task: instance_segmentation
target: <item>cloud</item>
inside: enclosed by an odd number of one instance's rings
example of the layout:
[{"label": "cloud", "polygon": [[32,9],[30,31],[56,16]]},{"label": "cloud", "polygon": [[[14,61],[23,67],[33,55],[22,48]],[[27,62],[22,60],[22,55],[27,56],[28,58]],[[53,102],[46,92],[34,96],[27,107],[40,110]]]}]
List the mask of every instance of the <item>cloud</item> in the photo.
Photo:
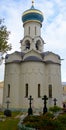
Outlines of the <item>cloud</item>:
[{"label": "cloud", "polygon": [[[48,44],[50,44],[50,47],[56,49],[62,49],[66,48],[66,43],[65,45],[66,37],[65,38],[66,30],[66,22],[63,20],[60,19],[62,19],[61,16],[59,16],[53,21],[54,22],[47,26],[47,27],[45,31],[45,39]],[[60,20],[61,22],[59,22],[59,18]],[[55,46],[52,46],[53,45]]]},{"label": "cloud", "polygon": [[[47,23],[44,23],[43,24],[42,35],[44,38],[46,43],[47,41],[48,45],[48,48],[52,49],[53,48],[57,50],[59,49],[60,50],[66,48],[66,43],[65,45],[66,40],[66,36],[65,38],[66,32],[66,15],[65,11],[66,13],[65,9],[66,11],[65,5],[65,1],[64,3],[59,0],[57,2],[56,0],[52,2],[52,0],[50,0],[50,4],[49,4],[48,5],[46,1],[45,4],[47,4],[46,9],[47,8],[49,7],[49,8],[46,14],[45,19],[46,19],[45,22]],[[45,30],[44,28],[44,24],[45,24]],[[58,13],[59,14],[56,13],[57,11]],[[47,15],[48,12],[48,17]],[[57,8],[56,6],[57,4]],[[43,35],[44,33],[44,37]],[[49,3],[49,0],[48,2]]]},{"label": "cloud", "polygon": [[10,1],[8,0],[2,2],[1,10],[0,14],[1,14],[4,19],[5,17],[5,23],[8,29],[11,33],[9,39],[9,43],[12,43],[13,48],[12,46],[14,52],[15,49],[16,50],[18,50],[20,47],[20,42],[19,44],[20,39],[22,39],[23,34],[23,30],[21,18],[22,12],[20,8],[21,6],[21,0],[18,5],[18,3],[14,3],[16,2],[13,0]]}]

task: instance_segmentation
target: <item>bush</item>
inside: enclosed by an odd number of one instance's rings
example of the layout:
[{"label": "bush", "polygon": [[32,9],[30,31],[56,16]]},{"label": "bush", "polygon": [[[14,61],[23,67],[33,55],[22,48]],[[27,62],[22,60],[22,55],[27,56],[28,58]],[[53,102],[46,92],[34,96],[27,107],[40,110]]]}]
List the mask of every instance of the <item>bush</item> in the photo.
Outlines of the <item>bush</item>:
[{"label": "bush", "polygon": [[54,127],[53,128],[53,130],[64,130],[63,127],[63,126],[59,120],[55,120],[50,122],[50,126]]},{"label": "bush", "polygon": [[59,114],[58,119],[61,123],[62,124],[64,124],[62,125],[66,127],[66,114],[62,114],[64,115],[60,115]]},{"label": "bush", "polygon": [[27,121],[30,122],[37,122],[41,119],[40,118],[39,116],[28,116],[22,121],[27,122]]},{"label": "bush", "polygon": [[[42,130],[45,130],[43,129],[48,130],[64,130],[64,128],[66,128],[66,115],[65,117],[63,116],[64,117],[60,116],[55,119],[56,118],[52,118],[55,116],[51,113],[46,113],[45,115],[37,116],[29,116],[24,119],[24,122],[23,122],[26,127],[35,128]],[[64,122],[65,124],[65,125],[63,124]]]},{"label": "bush", "polygon": [[12,115],[11,110],[7,109],[4,111],[4,115],[8,117],[11,117]]},{"label": "bush", "polygon": [[50,119],[54,117],[53,113],[47,112],[44,116],[44,118],[49,118]]},{"label": "bush", "polygon": [[48,113],[44,114],[46,115],[38,116],[28,116],[23,120],[24,122],[23,123],[28,127],[36,128],[40,128],[44,127],[48,125],[50,125],[50,123],[54,116],[52,115],[54,114]]},{"label": "bush", "polygon": [[57,106],[53,106],[55,107],[50,107],[49,110],[50,111],[54,113],[59,111],[63,109]]}]

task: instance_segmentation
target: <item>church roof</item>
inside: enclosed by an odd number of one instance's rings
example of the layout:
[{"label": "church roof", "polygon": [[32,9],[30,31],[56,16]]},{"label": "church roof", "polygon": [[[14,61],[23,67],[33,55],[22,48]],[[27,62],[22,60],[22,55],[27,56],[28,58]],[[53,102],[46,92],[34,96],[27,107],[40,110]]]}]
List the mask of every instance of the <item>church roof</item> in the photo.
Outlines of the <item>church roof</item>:
[{"label": "church roof", "polygon": [[33,4],[31,7],[31,8],[25,11],[24,12],[22,16],[22,19],[23,23],[30,22],[31,21],[35,21],[41,23],[43,22],[43,13],[39,10],[34,8]]},{"label": "church roof", "polygon": [[56,55],[60,60],[60,56],[59,55],[49,51],[45,52],[43,52],[41,53],[42,57],[46,56],[50,54]]},{"label": "church roof", "polygon": [[[44,57],[50,54],[56,55],[59,58],[60,58],[59,55],[53,53],[48,51],[47,52],[40,53],[40,54],[42,58],[39,57],[35,55],[32,55],[32,56],[28,56],[24,59],[24,55],[26,54],[22,52],[19,52],[17,51],[11,54],[7,54],[5,59],[7,60],[5,62],[7,64],[7,63],[21,63],[21,62],[26,62],[26,61],[43,62],[47,64],[60,64],[59,62],[56,61],[53,61],[52,59],[47,59],[47,60],[44,60]],[[16,54],[16,56],[19,56],[19,57],[14,57],[14,54]],[[11,59],[9,57],[12,55],[13,57],[10,57],[14,59]],[[10,59],[9,61],[8,59]],[[20,58],[19,58],[20,57]]]},{"label": "church roof", "polygon": [[28,57],[23,60],[25,61],[43,61],[41,59],[35,56],[28,56]]},{"label": "church roof", "polygon": [[60,66],[60,64],[51,60],[48,60],[44,62],[47,64],[59,64]]},{"label": "church roof", "polygon": [[[16,54],[22,57],[25,55],[23,54],[25,53],[16,51],[13,53],[12,54]],[[7,54],[5,57],[5,59],[9,59],[8,58],[11,54]]]}]

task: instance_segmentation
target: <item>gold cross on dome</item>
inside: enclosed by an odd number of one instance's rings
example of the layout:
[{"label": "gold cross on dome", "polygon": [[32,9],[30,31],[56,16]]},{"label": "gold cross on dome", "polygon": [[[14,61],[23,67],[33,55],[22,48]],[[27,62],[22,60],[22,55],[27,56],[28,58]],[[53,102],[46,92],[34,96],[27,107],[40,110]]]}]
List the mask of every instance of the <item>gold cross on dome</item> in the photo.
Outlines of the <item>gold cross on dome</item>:
[{"label": "gold cross on dome", "polygon": [[32,0],[32,5],[34,5],[34,0]]}]

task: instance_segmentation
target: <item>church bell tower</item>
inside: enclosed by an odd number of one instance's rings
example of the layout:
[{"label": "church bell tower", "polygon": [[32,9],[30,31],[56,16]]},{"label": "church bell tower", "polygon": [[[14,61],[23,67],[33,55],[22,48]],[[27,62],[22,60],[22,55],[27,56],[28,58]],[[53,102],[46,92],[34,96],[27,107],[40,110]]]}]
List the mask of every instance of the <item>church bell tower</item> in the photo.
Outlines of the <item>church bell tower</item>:
[{"label": "church bell tower", "polygon": [[44,41],[43,40],[41,37],[41,30],[43,19],[43,15],[41,11],[34,8],[34,1],[32,1],[32,5],[31,8],[23,12],[22,18],[24,30],[24,37],[21,42],[21,48],[22,52],[26,52],[25,53],[33,49],[34,50],[39,51],[37,52],[42,52],[43,48]]}]

